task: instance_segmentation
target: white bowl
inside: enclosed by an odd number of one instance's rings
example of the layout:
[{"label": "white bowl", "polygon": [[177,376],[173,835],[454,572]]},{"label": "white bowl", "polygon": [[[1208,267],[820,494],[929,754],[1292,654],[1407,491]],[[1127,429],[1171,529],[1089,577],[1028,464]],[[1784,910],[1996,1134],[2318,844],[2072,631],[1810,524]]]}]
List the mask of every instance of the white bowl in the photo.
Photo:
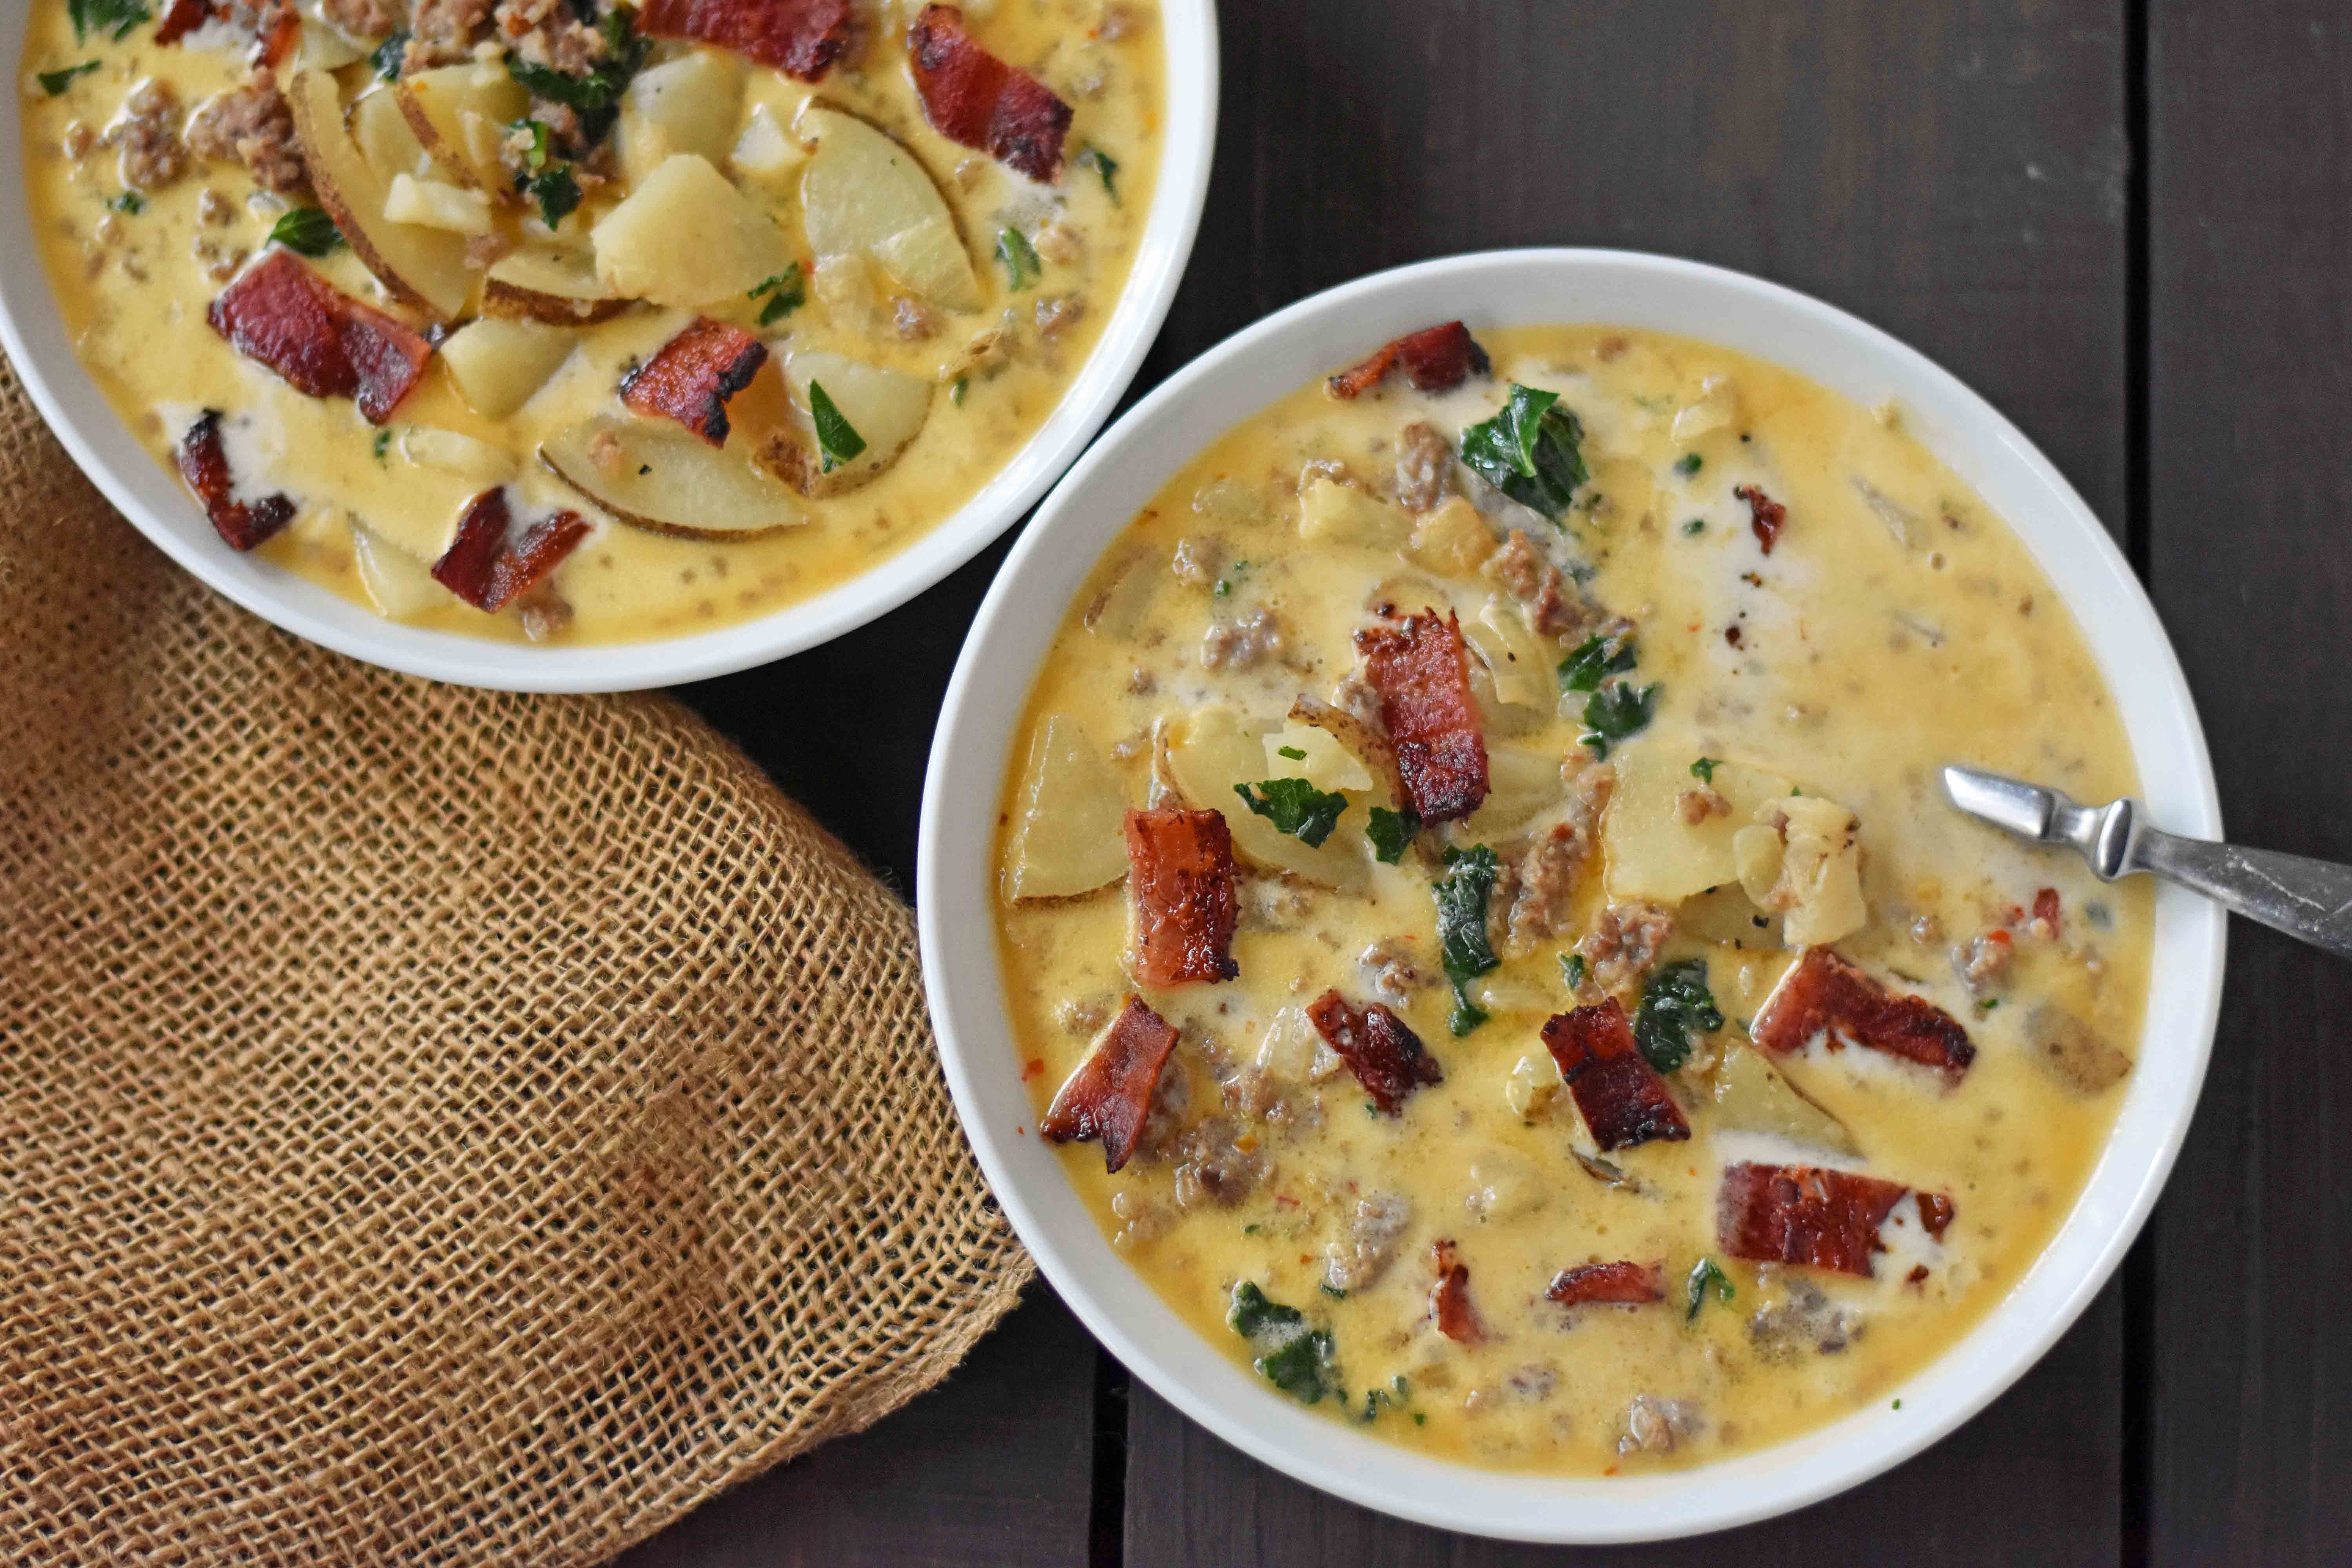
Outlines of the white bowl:
[{"label": "white bowl", "polygon": [[[576,692],[636,689],[712,677],[799,652],[852,630],[910,599],[963,563],[1018,519],[1091,439],[1126,390],[1165,318],[1193,243],[1210,174],[1218,99],[1219,64],[1214,0],[1160,0],[1166,58],[1164,140],[1158,187],[1126,287],[1095,349],[1055,411],[1011,459],[968,503],[905,548],[824,594],[747,622],[685,637],[582,647],[519,645],[392,623],[289,572],[225,548],[184,489],[129,433],[70,349],[37,247],[23,239],[0,250],[0,340],[40,412],[84,472],[153,543],[207,584],[281,627],[341,653],[413,675],[500,689]],[[29,236],[20,118],[12,107],[0,119],[0,231]],[[20,18],[7,56],[23,81],[25,29]]]},{"label": "white bowl", "polygon": [[1447,1529],[1528,1541],[1604,1543],[1690,1534],[1748,1522],[1832,1495],[1917,1453],[1998,1396],[2059,1338],[2110,1276],[2149,1212],[2189,1122],[2213,1037],[2222,976],[2225,918],[2214,905],[2169,887],[2158,891],[2148,1018],[2114,1133],[2048,1249],[1977,1329],[1887,1398],[1791,1442],[1691,1470],[1613,1479],[1485,1471],[1391,1447],[1305,1410],[1238,1367],[1171,1311],[1107,1242],[1048,1147],[1021,1131],[1034,1121],[1006,1012],[993,936],[993,818],[1024,700],[1074,594],[1104,548],[1174,472],[1240,418],[1404,331],[1458,316],[1471,325],[1601,322],[1692,335],[1788,366],[1863,404],[1898,399],[1910,429],[2016,529],[2074,614],[2117,699],[2154,822],[2190,835],[2220,836],[2216,790],[2192,702],[2165,635],[2123,558],[2073,489],[2014,426],[1961,383],[1909,348],[1850,315],[1773,284],[1687,262],[1617,251],[1509,251],[1443,259],[1377,275],[1308,299],[1223,342],[1154,391],[1097,444],[1041,507],[982,606],[950,686],[928,773],[919,859],[919,928],[926,982],[946,1073],[964,1125],[998,1200],[1055,1287],[1102,1342],[1170,1402],[1226,1441],[1305,1482],[1371,1508]]}]

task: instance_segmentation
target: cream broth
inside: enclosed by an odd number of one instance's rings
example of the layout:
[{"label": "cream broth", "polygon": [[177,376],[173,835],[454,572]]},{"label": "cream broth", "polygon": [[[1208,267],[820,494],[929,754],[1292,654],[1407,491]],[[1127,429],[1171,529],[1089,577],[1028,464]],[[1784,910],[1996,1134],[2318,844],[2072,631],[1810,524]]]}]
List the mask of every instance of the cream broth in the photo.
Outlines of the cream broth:
[{"label": "cream broth", "polygon": [[[1898,410],[1868,411],[1779,368],[1694,341],[1581,326],[1480,332],[1494,372],[1433,395],[1395,375],[1353,402],[1309,386],[1235,427],[1166,486],[1108,551],[1045,658],[1003,789],[1000,946],[1012,1017],[1041,1119],[1130,994],[1180,1031],[1132,1160],[1112,1175],[1100,1144],[1066,1143],[1064,1165],[1117,1247],[1200,1332],[1244,1364],[1318,1331],[1313,1371],[1272,1355],[1268,1376],[1381,1437],[1482,1465],[1589,1473],[1700,1463],[1774,1442],[1898,1392],[2019,1280],[2072,1204],[2109,1127],[2137,1039],[2149,961],[2149,900],[1966,822],[1940,802],[1937,768],[1963,760],[2103,800],[2135,788],[2125,731],[2076,626],[2017,538],[1904,431]],[[1285,720],[1302,695],[1347,708],[1363,672],[1356,632],[1423,609],[1459,616],[1491,778],[1484,803],[1381,864],[1366,835],[1383,790],[1360,752]],[[1122,811],[1171,803],[1223,813],[1240,865],[1234,980],[1152,989],[1138,985]],[[1617,998],[1641,1024],[1668,967],[1696,959],[1723,1026],[1684,1032],[1687,1058],[1662,1076],[1690,1135],[1602,1149],[1539,1035],[1550,1016]],[[1964,1028],[1976,1054],[1958,1080],[1861,1043],[1765,1052],[1747,1034],[1797,952],[1792,935],[1828,945],[1896,995],[1923,997]],[[1860,1173],[1902,1185],[1863,1274],[1730,1255],[1717,1214],[1725,1167],[1748,1161]],[[1580,424],[1584,480],[1557,527],[1432,447],[1496,415],[1513,383],[1554,392]],[[1386,1001],[1444,1071],[1387,1115],[1301,1013],[1333,987],[1354,1008]],[[1486,845],[1503,868],[1485,932],[1500,963],[1463,986],[1485,1019],[1457,1035],[1436,922],[1444,853]],[[1293,776],[1346,804],[1318,848],[1244,805],[1231,787]],[[1557,667],[1584,652],[1628,706],[1654,684],[1647,725],[1586,742],[1588,692],[1564,691]],[[1631,1263],[1663,1300],[1563,1306],[1547,1293],[1564,1270]],[[1801,828],[1823,813],[1859,828],[1799,878]],[[1466,1343],[1440,1331],[1446,1265],[1458,1262],[1476,1327]],[[1234,1328],[1237,1287],[1295,1311],[1253,1342]],[[1770,552],[1746,489],[1786,509]]]},{"label": "cream broth", "polygon": [[[22,107],[28,202],[58,304],[79,354],[126,423],[167,468],[200,409],[219,408],[239,493],[284,492],[298,510],[257,553],[359,603],[410,623],[489,637],[613,642],[697,632],[788,606],[849,580],[922,535],[984,485],[1055,408],[1117,303],[1153,198],[1162,119],[1162,49],[1153,5],[1080,0],[1004,0],[964,7],[971,37],[1052,88],[1072,109],[1059,179],[1044,184],[932,129],[909,75],[908,29],[919,5],[883,5],[859,46],[815,84],[698,42],[652,40],[635,79],[699,61],[680,81],[701,117],[666,121],[648,90],[625,91],[613,130],[577,156],[581,205],[550,229],[533,201],[497,193],[465,302],[436,331],[498,314],[480,280],[504,247],[602,267],[600,225],[683,142],[707,146],[736,193],[774,223],[773,251],[799,269],[788,285],[704,300],[633,303],[597,323],[525,321],[548,364],[533,370],[519,407],[474,395],[451,367],[449,339],[380,426],[366,422],[348,396],[310,397],[206,325],[206,310],[229,283],[265,255],[278,219],[320,197],[266,189],[240,163],[187,153],[183,173],[136,168],[119,142],[141,89],[160,82],[173,99],[155,124],[177,144],[218,96],[247,81],[253,37],[222,18],[168,46],[142,20],[119,43],[102,30],[78,41],[64,0],[37,0],[30,11]],[[699,316],[743,329],[769,352],[749,385],[729,399],[722,462],[772,532],[682,538],[625,522],[537,460],[542,446],[597,417],[683,429],[624,409],[620,383]],[[896,141],[946,204],[975,294],[951,308],[926,299],[863,251],[820,255],[805,193],[826,143],[807,108],[845,110]],[[423,574],[451,548],[467,500],[502,483],[518,519],[572,510],[591,531],[529,596],[487,615]],[[809,351],[839,355],[884,377],[891,427],[919,422],[895,459],[854,489],[829,472],[800,494],[775,454],[817,447],[807,389],[787,384],[785,361]],[[419,149],[395,133],[371,143],[363,99],[401,89],[362,54],[378,40],[343,37],[305,5],[301,42],[270,78],[292,95],[299,71],[328,70],[361,148]],[[352,247],[305,262],[347,296],[423,328],[430,314],[396,302]],[[407,161],[435,193],[461,184],[443,155]],[[502,89],[506,57],[495,37],[474,46],[489,81]],[[364,0],[330,1],[326,16],[364,11]],[[517,374],[506,359],[484,374],[503,386]],[[698,248],[681,228],[674,254]]]}]

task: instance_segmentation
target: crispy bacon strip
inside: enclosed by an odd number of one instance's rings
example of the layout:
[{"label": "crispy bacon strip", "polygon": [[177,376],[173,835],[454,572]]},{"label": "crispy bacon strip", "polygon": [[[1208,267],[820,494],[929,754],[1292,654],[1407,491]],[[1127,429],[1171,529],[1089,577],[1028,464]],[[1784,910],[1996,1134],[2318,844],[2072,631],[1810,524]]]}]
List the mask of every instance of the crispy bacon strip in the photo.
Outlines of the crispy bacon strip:
[{"label": "crispy bacon strip", "polygon": [[177,453],[178,468],[184,480],[204,505],[207,517],[224,542],[237,552],[250,551],[282,529],[295,516],[295,504],[282,492],[251,502],[238,502],[234,496],[234,481],[220,433],[221,410],[206,409],[184,435]]},{"label": "crispy bacon strip", "polygon": [[1569,1306],[1593,1304],[1641,1305],[1662,1301],[1665,1295],[1662,1264],[1644,1265],[1627,1260],[1575,1266],[1559,1272],[1546,1291],[1549,1300]]},{"label": "crispy bacon strip", "polygon": [[1350,369],[1327,378],[1327,389],[1332,396],[1351,401],[1375,387],[1393,369],[1402,367],[1413,388],[1423,393],[1445,392],[1458,386],[1472,374],[1486,375],[1490,370],[1490,359],[1458,319],[1395,339]]},{"label": "crispy bacon strip", "polygon": [[587,536],[591,526],[574,511],[558,511],[531,524],[518,536],[512,536],[510,509],[503,486],[478,494],[465,507],[452,544],[430,569],[434,578],[465,602],[482,611],[495,613],[539,583]]},{"label": "crispy bacon strip", "polygon": [[1239,974],[1229,950],[1239,914],[1230,830],[1218,811],[1164,807],[1127,812],[1125,828],[1130,871],[1129,884],[1136,918],[1135,973],[1145,986],[1166,987],[1196,981],[1218,983]]},{"label": "crispy bacon strip", "polygon": [[[1908,1190],[1897,1184],[1859,1174],[1819,1167],[1741,1163],[1726,1166],[1718,1195],[1718,1244],[1732,1255],[1753,1261],[1798,1264],[1869,1277],[1874,1272],[1873,1255],[1885,1249],[1878,1229]],[[1939,1237],[1954,1211],[1948,1196],[1922,1194],[1919,1205],[1925,1221],[1933,1204],[1940,1216],[1930,1232]]]},{"label": "crispy bacon strip", "polygon": [[344,296],[282,247],[272,250],[214,300],[207,313],[208,323],[239,352],[269,367],[302,393],[314,397],[352,396],[369,423],[382,425],[421,378],[432,351],[426,340],[394,318]]},{"label": "crispy bacon strip", "polygon": [[1824,945],[1809,948],[1771,993],[1752,1024],[1751,1038],[1769,1051],[1784,1054],[1802,1049],[1817,1033],[1825,1033],[1829,1048],[1840,1048],[1846,1038],[1938,1071],[1951,1084],[1963,1078],[1976,1053],[1962,1025],[1924,998],[1893,992]]},{"label": "crispy bacon strip", "polygon": [[966,32],[959,7],[928,4],[908,31],[912,75],[929,123],[948,139],[982,151],[1031,179],[1049,184],[1059,178],[1063,165],[1063,142],[1073,116],[1071,107],[1033,77],[992,56]]},{"label": "crispy bacon strip", "polygon": [[173,45],[203,25],[211,16],[212,0],[170,0],[169,5],[156,27],[153,40],[160,45]]},{"label": "crispy bacon strip", "polygon": [[1613,996],[1601,1005],[1583,1006],[1549,1019],[1540,1035],[1601,1151],[1609,1152],[1656,1140],[1681,1141],[1690,1137],[1689,1126],[1655,1070],[1638,1050],[1630,1022],[1621,1004]]},{"label": "crispy bacon strip", "polygon": [[1477,1343],[1486,1338],[1486,1331],[1468,1296],[1468,1267],[1458,1260],[1454,1243],[1450,1238],[1434,1241],[1433,1250],[1437,1277],[1430,1294],[1431,1315],[1440,1333],[1465,1345]]},{"label": "crispy bacon strip", "polygon": [[746,330],[699,316],[649,359],[625,374],[620,387],[624,405],[645,416],[674,419],[714,447],[722,447],[730,430],[726,404],[735,394],[744,389],[768,359],[768,348]]},{"label": "crispy bacon strip", "polygon": [[1367,679],[1381,695],[1382,721],[1392,745],[1408,804],[1426,825],[1466,816],[1483,802],[1488,791],[1488,762],[1478,710],[1471,689],[1465,646],[1454,614],[1440,619],[1433,609],[1394,624],[1370,627],[1356,633],[1356,647],[1367,658]]},{"label": "crispy bacon strip", "polygon": [[1758,486],[1741,485],[1734,488],[1734,495],[1748,503],[1751,515],[1751,528],[1761,546],[1761,552],[1769,556],[1786,521],[1786,508],[1774,500]]},{"label": "crispy bacon strip", "polygon": [[1129,995],[1120,1015],[1056,1093],[1038,1130],[1051,1142],[1098,1140],[1102,1143],[1108,1173],[1120,1171],[1135,1152],[1160,1079],[1179,1033],[1136,996]]},{"label": "crispy bacon strip", "polygon": [[646,36],[688,38],[719,46],[808,82],[819,81],[856,44],[858,23],[852,0],[645,0],[638,10],[638,31]]},{"label": "crispy bacon strip", "polygon": [[1387,1006],[1376,1003],[1360,1011],[1350,1006],[1337,989],[1328,990],[1307,1008],[1307,1016],[1330,1048],[1342,1058],[1383,1114],[1399,1115],[1405,1100],[1418,1087],[1443,1082],[1444,1071],[1408,1026]]}]

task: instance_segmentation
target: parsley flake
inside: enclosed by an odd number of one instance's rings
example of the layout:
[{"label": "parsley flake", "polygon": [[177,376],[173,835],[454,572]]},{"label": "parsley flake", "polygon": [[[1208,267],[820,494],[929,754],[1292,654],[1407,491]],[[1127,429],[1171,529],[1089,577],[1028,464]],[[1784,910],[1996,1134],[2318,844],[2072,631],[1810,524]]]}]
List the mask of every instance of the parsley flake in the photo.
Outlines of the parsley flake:
[{"label": "parsley flake", "polygon": [[866,450],[866,442],[847,421],[818,382],[810,382],[810,411],[820,449],[822,472],[829,472],[858,457]]},{"label": "parsley flake", "polygon": [[61,68],[37,73],[37,80],[47,96],[54,97],[63,94],[77,77],[98,70],[100,62],[94,59]]},{"label": "parsley flake", "polygon": [[1684,454],[1674,465],[1675,472],[1683,477],[1687,478],[1697,474],[1703,466],[1703,458],[1696,451]]},{"label": "parsley flake", "polygon": [[1727,1303],[1733,1300],[1736,1293],[1732,1280],[1712,1258],[1703,1257],[1688,1276],[1685,1289],[1686,1301],[1685,1322],[1696,1321],[1711,1290],[1717,1301]]},{"label": "parsley flake", "polygon": [[1097,174],[1112,205],[1116,207],[1122,205],[1115,182],[1119,164],[1098,148],[1088,145],[1080,150],[1074,160],[1077,166],[1092,170]]},{"label": "parsley flake", "polygon": [[748,297],[756,300],[764,295],[769,297],[758,318],[758,324],[763,327],[774,324],[805,303],[806,296],[805,277],[800,262],[794,260],[783,271],[765,280],[749,291]]},{"label": "parsley flake", "polygon": [[1721,759],[1701,756],[1694,761],[1689,769],[1690,774],[1711,786],[1716,770],[1721,763]]},{"label": "parsley flake", "polygon": [[1042,275],[1042,261],[1030,240],[1016,228],[1007,227],[1001,230],[995,252],[996,258],[1007,270],[1010,289],[1017,292],[1026,288]]}]

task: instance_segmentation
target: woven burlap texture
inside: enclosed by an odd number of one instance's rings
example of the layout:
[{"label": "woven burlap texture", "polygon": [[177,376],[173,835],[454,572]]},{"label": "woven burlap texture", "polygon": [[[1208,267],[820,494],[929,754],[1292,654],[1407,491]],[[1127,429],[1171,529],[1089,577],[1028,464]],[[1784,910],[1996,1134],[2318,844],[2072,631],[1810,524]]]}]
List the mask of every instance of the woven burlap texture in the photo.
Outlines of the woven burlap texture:
[{"label": "woven burlap texture", "polygon": [[666,699],[521,699],[390,676],[280,634],[179,573],[104,503],[47,433],[13,376],[0,381],[0,1563],[592,1563],[768,1465],[871,1422],[941,1377],[1011,1303],[1030,1271],[963,1144],[931,1049],[909,911],[719,737]]}]

